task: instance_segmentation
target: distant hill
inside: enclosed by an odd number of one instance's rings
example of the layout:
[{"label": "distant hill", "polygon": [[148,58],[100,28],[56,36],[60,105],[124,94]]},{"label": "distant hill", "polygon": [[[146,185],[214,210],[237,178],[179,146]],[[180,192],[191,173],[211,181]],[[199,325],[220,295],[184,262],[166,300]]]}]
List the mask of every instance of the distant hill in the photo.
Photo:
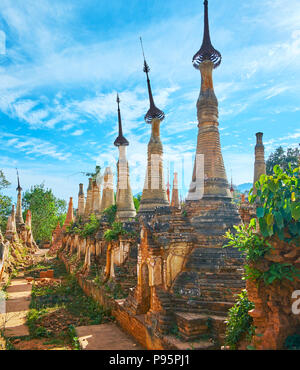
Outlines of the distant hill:
[{"label": "distant hill", "polygon": [[239,191],[243,193],[243,192],[248,191],[252,188],[253,184],[251,183],[245,183],[238,185],[237,188]]}]

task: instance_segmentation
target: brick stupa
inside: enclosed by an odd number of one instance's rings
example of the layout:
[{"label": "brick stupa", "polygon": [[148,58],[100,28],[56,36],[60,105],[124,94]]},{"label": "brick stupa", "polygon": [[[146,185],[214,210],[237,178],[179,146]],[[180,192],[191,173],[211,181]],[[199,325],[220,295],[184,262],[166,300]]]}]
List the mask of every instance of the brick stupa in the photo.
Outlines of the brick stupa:
[{"label": "brick stupa", "polygon": [[193,65],[201,74],[201,90],[197,103],[198,133],[195,165],[189,193],[186,200],[185,211],[194,230],[196,239],[195,247],[187,258],[184,267],[175,280],[173,290],[179,292],[188,290],[192,282],[197,282],[197,289],[201,292],[200,301],[209,301],[213,299],[219,302],[234,302],[233,292],[244,286],[241,277],[242,271],[240,267],[243,262],[239,252],[231,248],[222,248],[226,243],[224,236],[227,230],[234,231],[233,226],[242,223],[236,206],[232,201],[232,197],[226,174],[221,150],[218,117],[218,102],[214,92],[212,75],[213,69],[219,66],[221,62],[221,55],[211,44],[208,19],[208,2],[204,0],[204,34],[202,46],[193,58]]},{"label": "brick stupa", "polygon": [[254,169],[253,188],[253,194],[256,194],[255,182],[257,182],[262,174],[266,174],[266,165],[264,155],[264,147],[262,139],[263,137],[263,133],[259,131],[256,135],[255,157]]},{"label": "brick stupa", "polygon": [[67,214],[66,217],[64,224],[62,228],[62,231],[65,231],[67,226],[68,226],[74,221],[73,206],[73,199],[74,198],[70,197],[68,208]]}]

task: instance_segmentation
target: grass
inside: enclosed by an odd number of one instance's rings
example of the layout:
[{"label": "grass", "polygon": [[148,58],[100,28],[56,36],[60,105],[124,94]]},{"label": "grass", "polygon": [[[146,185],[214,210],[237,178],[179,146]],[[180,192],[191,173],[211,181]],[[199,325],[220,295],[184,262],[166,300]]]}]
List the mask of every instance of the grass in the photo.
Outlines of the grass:
[{"label": "grass", "polygon": [[[59,275],[63,277],[61,284],[50,286],[49,285],[43,286],[33,285],[30,307],[30,310],[27,316],[27,324],[29,328],[30,338],[46,338],[48,344],[68,344],[74,349],[79,349],[79,344],[74,325],[69,325],[59,332],[43,326],[43,321],[62,309],[68,311],[68,318],[72,317],[73,321],[78,326],[82,324],[87,325],[101,324],[112,320],[110,315],[110,311],[105,309],[91,298],[86,296],[82,289],[78,284],[75,276],[67,273],[62,262],[53,259],[52,265],[46,267],[54,269],[54,275]],[[59,315],[57,319],[63,321]],[[36,271],[39,269],[33,269],[30,271]],[[43,268],[41,265],[39,268]]]}]

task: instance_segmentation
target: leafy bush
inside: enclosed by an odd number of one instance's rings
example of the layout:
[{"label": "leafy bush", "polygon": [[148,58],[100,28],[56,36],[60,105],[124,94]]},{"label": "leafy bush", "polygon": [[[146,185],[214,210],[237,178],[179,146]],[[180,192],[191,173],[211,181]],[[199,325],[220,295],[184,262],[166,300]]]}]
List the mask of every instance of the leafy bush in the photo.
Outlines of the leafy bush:
[{"label": "leafy bush", "polygon": [[249,226],[234,226],[236,233],[235,235],[228,231],[225,236],[228,240],[226,247],[231,246],[236,248],[245,253],[248,264],[244,265],[245,271],[244,278],[258,282],[263,281],[267,285],[280,280],[287,279],[291,281],[296,277],[300,278],[300,272],[292,265],[288,263],[271,263],[268,270],[259,269],[259,263],[263,258],[272,248],[268,240],[271,236],[275,234],[282,240],[289,242],[298,240],[300,234],[299,209],[300,205],[299,198],[300,191],[299,182],[299,167],[293,170],[289,169],[286,174],[278,166],[274,166],[274,176],[262,175],[259,181],[255,183],[257,194],[249,197],[250,203],[256,203],[257,207],[257,217],[259,224],[261,234],[256,232],[256,219],[251,219]]},{"label": "leafy bush", "polygon": [[[259,223],[261,234],[265,237],[269,237],[275,234],[283,241],[290,242],[300,238],[300,188],[299,167],[292,170],[290,166],[285,173],[279,166],[275,166],[273,176],[262,175],[259,180],[255,184],[258,193],[254,195],[250,195],[249,199],[250,203],[257,202],[257,216]],[[253,189],[251,189],[249,194],[253,193]]]},{"label": "leafy bush", "polygon": [[90,216],[90,221],[84,225],[82,230],[80,230],[80,236],[82,236],[84,238],[95,234],[99,227],[100,223],[100,222],[93,213]]},{"label": "leafy bush", "polygon": [[126,230],[123,227],[122,223],[120,222],[114,222],[112,225],[112,229],[109,229],[105,231],[104,235],[104,239],[107,241],[118,240],[120,234],[121,235],[127,234]]},{"label": "leafy bush", "polygon": [[113,205],[107,208],[103,211],[104,215],[106,215],[106,216],[108,220],[108,222],[111,226],[114,222],[116,217],[117,207],[116,205]]},{"label": "leafy bush", "polygon": [[229,241],[225,247],[231,246],[236,248],[245,254],[247,260],[252,262],[257,260],[265,255],[272,247],[267,241],[256,233],[256,219],[252,219],[248,225],[234,226],[236,233],[232,234],[230,231],[226,232],[225,236]]},{"label": "leafy bush", "polygon": [[250,341],[255,332],[255,328],[253,325],[253,321],[252,317],[247,313],[254,308],[254,304],[248,300],[247,292],[244,288],[241,293],[237,295],[238,298],[234,306],[229,310],[228,314],[226,334],[225,343],[227,345],[232,349],[236,349],[237,343],[245,336],[246,340]]},{"label": "leafy bush", "polygon": [[79,223],[72,221],[66,228],[66,233],[69,234],[80,234],[83,230],[82,225],[79,224]]}]

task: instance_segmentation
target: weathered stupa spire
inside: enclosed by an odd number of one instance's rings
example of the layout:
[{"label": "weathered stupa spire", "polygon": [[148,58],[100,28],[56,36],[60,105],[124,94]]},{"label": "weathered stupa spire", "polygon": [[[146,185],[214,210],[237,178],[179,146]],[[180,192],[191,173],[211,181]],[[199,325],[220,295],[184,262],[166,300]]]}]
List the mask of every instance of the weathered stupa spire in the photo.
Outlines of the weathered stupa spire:
[{"label": "weathered stupa spire", "polygon": [[[197,104],[198,130],[198,135],[196,155],[192,180],[187,200],[194,200],[199,199],[199,194],[204,197],[231,197],[223,160],[220,143],[220,137],[218,127],[218,102],[214,92],[212,73],[213,69],[219,66],[221,62],[221,54],[216,50],[212,46],[209,33],[208,14],[208,2],[204,1],[204,33],[203,42],[201,48],[193,57],[193,66],[201,71],[201,89]],[[199,166],[204,168],[204,173],[199,170]],[[202,186],[202,192],[198,189]],[[201,176],[205,178],[198,178]]]},{"label": "weathered stupa spire", "polygon": [[145,57],[141,38],[140,37],[144,61],[144,71],[146,74],[150,107],[145,116],[145,121],[153,126],[150,140],[148,144],[147,165],[146,176],[139,210],[139,214],[156,211],[154,210],[158,207],[162,207],[169,206],[165,184],[163,169],[163,149],[160,137],[160,124],[165,117],[164,112],[159,109],[155,106],[150,83],[149,74],[150,69],[145,59]]},{"label": "weathered stupa spire", "polygon": [[103,181],[103,189],[101,203],[101,211],[103,211],[107,208],[115,204],[114,190],[113,187],[113,173],[110,167],[106,167],[104,174]]},{"label": "weathered stupa spire", "polygon": [[122,127],[121,115],[120,110],[120,100],[119,95],[117,95],[118,115],[118,120],[119,134],[114,143],[114,145],[118,147],[119,151],[119,159],[117,165],[118,178],[117,181],[117,188],[116,201],[117,209],[116,218],[121,221],[125,221],[136,216],[136,211],[134,206],[132,193],[130,184],[129,173],[129,169],[128,162],[126,156],[126,148],[129,144],[128,140],[123,136]]},{"label": "weathered stupa spire", "polygon": [[172,194],[171,206],[177,208],[181,207],[180,206],[179,200],[178,185],[178,176],[177,172],[174,172],[174,177],[173,181]]},{"label": "weathered stupa spire", "polygon": [[96,182],[98,181],[94,180],[93,182],[92,189],[92,213],[96,214],[95,215],[100,213],[101,199],[101,185]]},{"label": "weathered stupa spire", "polygon": [[73,199],[74,198],[70,197],[68,208],[67,214],[66,217],[64,224],[62,228],[63,231],[65,231],[67,226],[68,226],[74,221],[73,208]]},{"label": "weathered stupa spire", "polygon": [[12,205],[12,208],[11,215],[8,217],[6,229],[6,233],[5,235],[7,239],[11,240],[15,238],[17,233],[16,226],[15,208],[15,205]]},{"label": "weathered stupa spire", "polygon": [[85,207],[84,214],[85,220],[88,220],[92,212],[93,201],[92,196],[93,198],[93,179],[91,178],[89,178],[89,184],[87,189],[87,193]]},{"label": "weathered stupa spire", "polygon": [[78,218],[83,216],[84,215],[85,201],[84,193],[83,189],[83,185],[81,182],[79,185],[78,201],[78,205],[77,216]]},{"label": "weathered stupa spire", "polygon": [[259,179],[262,174],[266,174],[266,165],[264,155],[264,147],[262,139],[263,137],[263,133],[259,131],[256,135],[255,157],[254,169],[253,188],[253,194],[256,194],[255,182],[259,180]]},{"label": "weathered stupa spire", "polygon": [[24,221],[22,213],[22,193],[21,195],[22,189],[20,183],[18,171],[17,169],[17,179],[18,185],[16,189],[18,193],[17,197],[17,201],[16,218],[16,224],[17,228],[24,224]]}]

